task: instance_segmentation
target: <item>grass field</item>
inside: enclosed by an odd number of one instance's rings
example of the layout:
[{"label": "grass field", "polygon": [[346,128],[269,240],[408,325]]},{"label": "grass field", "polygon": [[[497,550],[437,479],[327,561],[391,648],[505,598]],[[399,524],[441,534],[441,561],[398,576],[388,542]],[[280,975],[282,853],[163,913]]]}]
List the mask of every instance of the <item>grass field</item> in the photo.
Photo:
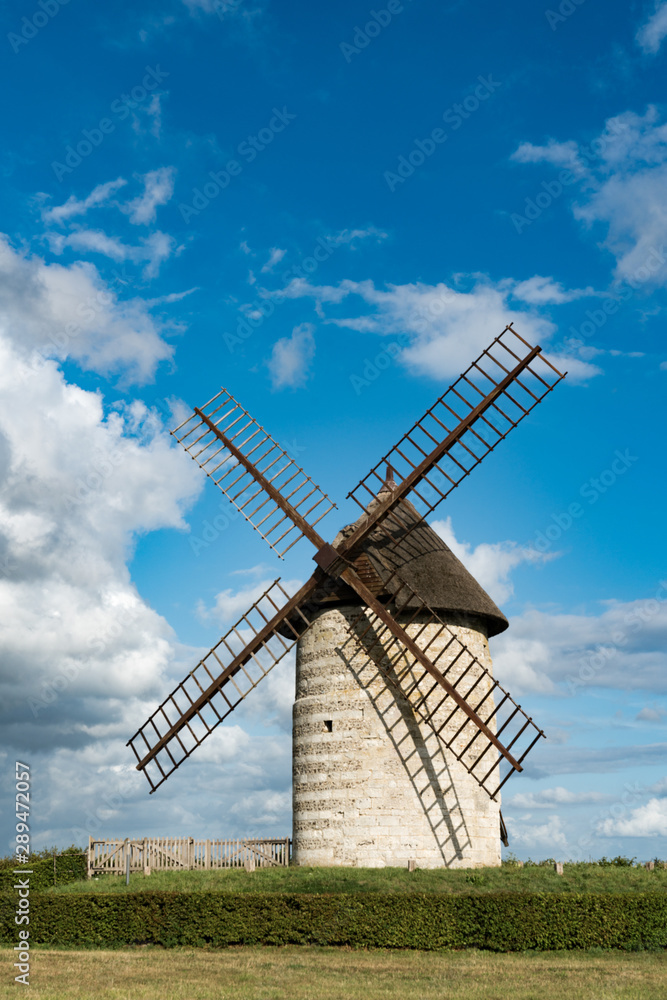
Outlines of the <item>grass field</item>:
[{"label": "grass field", "polygon": [[[131,874],[129,890],[253,892],[386,892],[457,893],[478,894],[500,890],[522,892],[616,892],[667,891],[667,869],[661,868],[649,871],[642,867],[622,867],[594,864],[565,865],[564,876],[557,875],[552,866],[534,865],[521,868],[506,864],[499,868],[449,870],[445,869],[417,870],[411,874],[404,868],[369,869],[355,868],[313,868],[299,867],[260,869],[248,874],[244,869],[207,871],[155,872],[149,876]],[[124,876],[109,875],[47,890],[58,893],[105,892],[127,892]]]},{"label": "grass field", "polygon": [[[395,997],[399,1000],[590,1000],[664,1000],[667,995],[667,956],[663,953],[532,953],[524,955],[502,955],[473,951],[447,953],[364,951],[296,946],[281,948],[242,947],[218,952],[188,949],[161,950],[149,948],[121,951],[78,951],[36,950],[31,961],[30,996],[38,1000],[212,1000],[384,1000]],[[10,972],[0,986],[0,1000],[18,995]],[[12,961],[10,949],[1,949],[9,972]]]}]

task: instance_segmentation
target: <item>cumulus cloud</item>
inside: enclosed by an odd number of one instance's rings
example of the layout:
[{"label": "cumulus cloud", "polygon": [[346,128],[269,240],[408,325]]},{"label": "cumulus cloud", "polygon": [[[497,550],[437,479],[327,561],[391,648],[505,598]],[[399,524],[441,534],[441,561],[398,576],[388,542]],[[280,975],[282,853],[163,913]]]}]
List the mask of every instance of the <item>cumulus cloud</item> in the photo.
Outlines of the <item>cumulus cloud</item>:
[{"label": "cumulus cloud", "polygon": [[522,546],[512,541],[497,543],[482,543],[474,548],[468,543],[461,542],[456,538],[449,516],[445,521],[440,520],[432,522],[431,526],[474,577],[499,605],[513,595],[513,585],[510,578],[510,573],[522,563],[539,564],[554,558],[554,554],[544,554],[529,546]]},{"label": "cumulus cloud", "polygon": [[659,50],[664,39],[667,34],[667,2],[659,1],[653,14],[649,18],[639,29],[636,36],[636,40],[641,49],[645,52],[651,54],[656,54]]},{"label": "cumulus cloud", "polygon": [[597,835],[609,837],[616,836],[638,837],[667,836],[667,798],[652,798],[647,803],[632,810],[628,816],[617,819],[609,818],[602,821],[597,827]]},{"label": "cumulus cloud", "polygon": [[4,738],[38,749],[47,746],[84,747],[99,736],[107,739],[127,724],[128,706],[158,693],[175,657],[174,637],[167,623],[142,600],[132,583],[125,561],[138,534],[164,527],[184,528],[183,513],[202,487],[184,455],[177,452],[155,414],[138,401],[105,413],[101,396],[68,383],[52,361],[24,380],[25,364],[9,341],[0,335],[0,551],[1,555],[0,600],[3,610],[0,633],[3,667],[2,698]]},{"label": "cumulus cloud", "polygon": [[532,849],[539,848],[548,850],[552,855],[554,848],[558,848],[561,852],[567,851],[567,838],[559,816],[555,814],[548,817],[547,822],[534,824],[530,822],[530,817],[519,819],[507,817],[506,821],[512,845],[519,848]]},{"label": "cumulus cloud", "polygon": [[267,364],[270,374],[273,389],[296,388],[303,386],[307,381],[310,365],[314,357],[316,348],[312,325],[308,323],[302,323],[294,328],[291,337],[281,338],[274,344],[270,358]]},{"label": "cumulus cloud", "polygon": [[176,171],[174,167],[163,167],[146,173],[142,178],[144,189],[143,193],[120,207],[122,211],[129,215],[129,221],[136,225],[144,225],[155,221],[157,207],[168,203],[173,194]]},{"label": "cumulus cloud", "polygon": [[164,338],[166,328],[150,315],[145,303],[140,299],[120,300],[91,263],[78,261],[68,266],[55,262],[47,264],[44,259],[15,249],[6,236],[0,235],[0,334],[12,344],[15,350],[35,368],[49,357],[60,359],[69,357],[84,369],[108,375],[121,372],[124,382],[146,382],[152,378],[158,365],[172,357],[173,349]]},{"label": "cumulus cloud", "polygon": [[[126,564],[138,536],[161,528],[184,529],[184,514],[204,484],[193,463],[173,443],[157,414],[139,400],[108,408],[101,395],[68,382],[54,360],[28,369],[20,330],[0,323],[0,658],[4,666],[0,683],[2,754],[29,761],[39,780],[39,820],[33,831],[33,845],[87,843],[88,836],[188,835],[218,837],[257,831],[257,803],[266,798],[264,818],[276,823],[276,833],[288,833],[290,763],[289,718],[293,688],[293,664],[281,664],[229,721],[207,739],[188,768],[171,777],[171,790],[148,800],[148,786],[124,744],[204,652],[180,646],[169,624],[139,594]],[[77,808],[72,807],[71,788],[77,788]],[[237,800],[240,781],[247,801]]]},{"label": "cumulus cloud", "polygon": [[[539,298],[554,303],[587,294],[580,290],[569,294],[551,279],[539,277],[523,282],[506,279],[495,284],[483,276],[476,275],[471,290],[465,292],[442,283],[435,285],[415,283],[377,288],[372,281],[342,280],[338,286],[316,286],[303,279],[293,279],[283,290],[272,293],[274,297],[295,299],[307,297],[313,299],[318,314],[324,318],[325,307],[340,307],[343,303],[355,306],[355,315],[338,315],[342,310],[327,314],[326,322],[362,333],[385,335],[404,334],[412,340],[399,356],[399,360],[417,374],[439,379],[455,376],[468,367],[471,358],[479,354],[510,322],[530,343],[545,343],[556,333],[556,325],[527,300]],[[599,373],[600,369],[581,359],[574,359],[572,376],[583,380]]]}]

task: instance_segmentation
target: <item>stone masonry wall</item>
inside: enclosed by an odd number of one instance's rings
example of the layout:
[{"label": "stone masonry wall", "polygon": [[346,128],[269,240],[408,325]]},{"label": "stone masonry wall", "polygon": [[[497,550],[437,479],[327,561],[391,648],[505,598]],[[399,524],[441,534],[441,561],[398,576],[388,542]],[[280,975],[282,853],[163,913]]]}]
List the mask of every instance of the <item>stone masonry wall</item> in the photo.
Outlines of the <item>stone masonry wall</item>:
[{"label": "stone masonry wall", "polygon": [[[397,658],[394,645],[391,666],[380,645],[367,654],[371,633],[359,641],[359,607],[324,610],[299,643],[297,653],[296,698],[294,710],[293,779],[294,810],[293,857],[299,865],[404,866],[413,858],[420,868],[500,865],[499,802],[491,799],[426,724],[417,724],[409,704],[423,697],[434,682],[429,677],[411,692],[411,686],[424,672]],[[486,636],[464,620],[450,627],[489,671],[491,664]],[[378,670],[377,661],[401,675],[401,691],[408,692],[408,699],[397,697]],[[448,643],[442,635],[427,648],[433,661]],[[437,627],[430,624],[418,639],[422,647],[434,637]],[[446,730],[454,733],[466,717],[458,710]],[[436,662],[443,673],[454,654],[447,649]],[[465,655],[452,667],[451,679],[471,662]],[[451,699],[435,716],[436,726],[450,714]],[[425,702],[432,710],[444,693],[440,687]],[[469,725],[457,743],[461,750],[473,735]],[[478,701],[490,685],[485,678],[474,691]],[[421,627],[414,623],[407,629],[414,637]],[[491,750],[484,759],[491,765],[495,759]]]}]

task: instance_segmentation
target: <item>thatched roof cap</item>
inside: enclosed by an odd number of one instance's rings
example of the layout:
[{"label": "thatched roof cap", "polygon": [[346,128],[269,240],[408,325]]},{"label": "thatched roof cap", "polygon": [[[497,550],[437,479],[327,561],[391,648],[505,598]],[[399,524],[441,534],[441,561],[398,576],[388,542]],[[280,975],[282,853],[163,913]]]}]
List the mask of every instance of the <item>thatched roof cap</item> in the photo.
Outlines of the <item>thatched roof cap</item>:
[{"label": "thatched roof cap", "polygon": [[[489,636],[500,633],[508,627],[508,621],[493,601],[434,530],[423,520],[410,502],[403,499],[377,529],[372,532],[363,544],[356,567],[362,576],[365,561],[387,586],[386,591],[394,594],[398,588],[397,581],[389,579],[396,570],[404,582],[428,605],[446,620],[461,616],[481,619]],[[321,589],[315,592],[312,599],[317,603],[330,605],[334,602],[359,603],[357,595],[345,585],[328,580]],[[369,514],[363,514],[357,522],[342,529],[334,541],[334,545],[350,535]],[[368,513],[387,496],[387,491],[394,485],[390,478],[376,499],[368,507]]]}]

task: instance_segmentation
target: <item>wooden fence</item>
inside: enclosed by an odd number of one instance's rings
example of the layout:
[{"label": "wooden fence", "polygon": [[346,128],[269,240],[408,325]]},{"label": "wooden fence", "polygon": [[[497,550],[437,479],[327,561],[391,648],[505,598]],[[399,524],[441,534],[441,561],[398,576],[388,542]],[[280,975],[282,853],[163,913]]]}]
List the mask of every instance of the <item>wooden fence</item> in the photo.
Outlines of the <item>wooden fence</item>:
[{"label": "wooden fence", "polygon": [[175,838],[111,839],[97,840],[90,837],[88,852],[88,877],[102,873],[125,874],[129,854],[131,872],[143,872],[149,870],[204,870],[241,867],[253,862],[256,867],[286,866],[290,863],[290,838],[268,839],[206,840],[196,840],[192,838]]}]

